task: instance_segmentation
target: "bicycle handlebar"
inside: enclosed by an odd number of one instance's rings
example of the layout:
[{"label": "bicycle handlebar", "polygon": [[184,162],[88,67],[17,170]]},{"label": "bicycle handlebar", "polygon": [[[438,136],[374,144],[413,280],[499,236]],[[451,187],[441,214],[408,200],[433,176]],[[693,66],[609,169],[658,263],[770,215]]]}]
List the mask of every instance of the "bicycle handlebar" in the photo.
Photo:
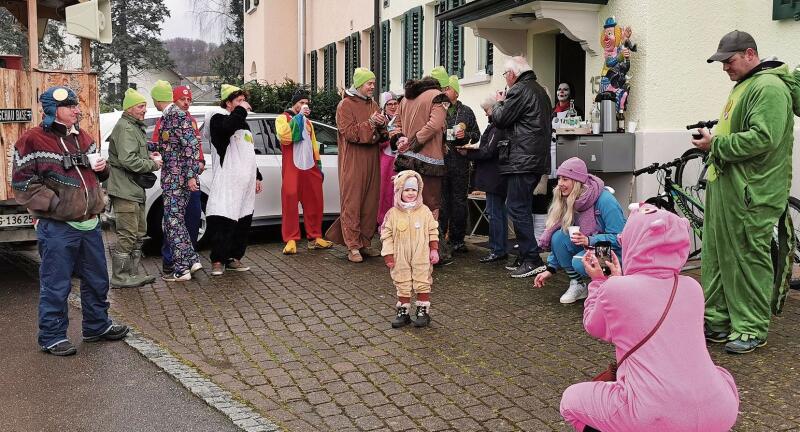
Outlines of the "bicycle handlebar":
[{"label": "bicycle handlebar", "polygon": [[660,163],[656,162],[650,165],[645,167],[638,170],[633,171],[633,174],[635,177],[645,173],[649,174],[653,174],[657,171],[670,169],[679,165],[696,156],[692,155],[687,155],[676,158],[669,162],[664,163]]}]

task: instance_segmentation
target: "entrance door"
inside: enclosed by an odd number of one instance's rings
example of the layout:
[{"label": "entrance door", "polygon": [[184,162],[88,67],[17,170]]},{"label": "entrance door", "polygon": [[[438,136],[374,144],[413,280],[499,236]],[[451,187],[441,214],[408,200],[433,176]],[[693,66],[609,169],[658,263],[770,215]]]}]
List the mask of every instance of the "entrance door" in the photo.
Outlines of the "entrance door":
[{"label": "entrance door", "polygon": [[568,82],[573,88],[573,92],[572,97],[575,102],[575,106],[584,119],[588,118],[585,104],[585,52],[581,47],[579,43],[571,40],[563,34],[556,35],[556,59],[555,78],[556,86],[562,82]]}]

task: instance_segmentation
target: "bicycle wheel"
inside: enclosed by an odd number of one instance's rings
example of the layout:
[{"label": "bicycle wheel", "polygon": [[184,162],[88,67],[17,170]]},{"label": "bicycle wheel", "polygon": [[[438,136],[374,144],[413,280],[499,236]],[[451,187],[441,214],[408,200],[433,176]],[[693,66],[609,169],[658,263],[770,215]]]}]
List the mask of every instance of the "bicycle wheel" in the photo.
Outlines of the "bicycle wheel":
[{"label": "bicycle wheel", "polygon": [[790,288],[795,289],[800,289],[800,200],[794,197],[789,197],[788,216],[792,223],[792,228],[794,233],[793,242],[794,247],[791,253],[791,265],[792,265],[789,283]]},{"label": "bicycle wheel", "polygon": [[679,212],[691,222],[695,236],[695,250],[691,256],[699,254],[700,240],[702,233],[706,184],[705,176],[706,172],[705,158],[706,153],[696,148],[687,150],[681,157],[684,161],[676,166],[673,177],[673,182],[681,188],[684,193],[674,195],[675,206]]}]

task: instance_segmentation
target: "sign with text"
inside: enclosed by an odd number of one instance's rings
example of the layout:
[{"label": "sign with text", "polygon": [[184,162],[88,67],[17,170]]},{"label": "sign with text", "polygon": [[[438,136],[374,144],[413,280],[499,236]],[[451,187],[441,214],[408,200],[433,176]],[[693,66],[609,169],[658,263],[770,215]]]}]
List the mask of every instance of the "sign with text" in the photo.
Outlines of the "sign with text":
[{"label": "sign with text", "polygon": [[19,122],[32,122],[32,109],[12,109],[0,108],[0,123]]}]

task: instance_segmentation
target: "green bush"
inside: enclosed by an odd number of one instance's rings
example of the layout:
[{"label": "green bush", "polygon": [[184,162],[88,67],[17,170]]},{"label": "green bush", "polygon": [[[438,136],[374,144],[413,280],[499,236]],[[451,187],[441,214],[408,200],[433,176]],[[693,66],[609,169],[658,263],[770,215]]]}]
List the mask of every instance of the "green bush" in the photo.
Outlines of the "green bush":
[{"label": "green bush", "polygon": [[[249,100],[254,112],[267,113],[281,113],[291,107],[291,97],[297,89],[304,88],[301,84],[294,82],[290,78],[281,83],[264,83],[253,81],[247,83],[243,86],[250,94]],[[338,92],[318,90],[311,93],[310,105],[311,111],[311,118],[327,124],[335,126],[335,116],[336,108],[341,98]]]}]

